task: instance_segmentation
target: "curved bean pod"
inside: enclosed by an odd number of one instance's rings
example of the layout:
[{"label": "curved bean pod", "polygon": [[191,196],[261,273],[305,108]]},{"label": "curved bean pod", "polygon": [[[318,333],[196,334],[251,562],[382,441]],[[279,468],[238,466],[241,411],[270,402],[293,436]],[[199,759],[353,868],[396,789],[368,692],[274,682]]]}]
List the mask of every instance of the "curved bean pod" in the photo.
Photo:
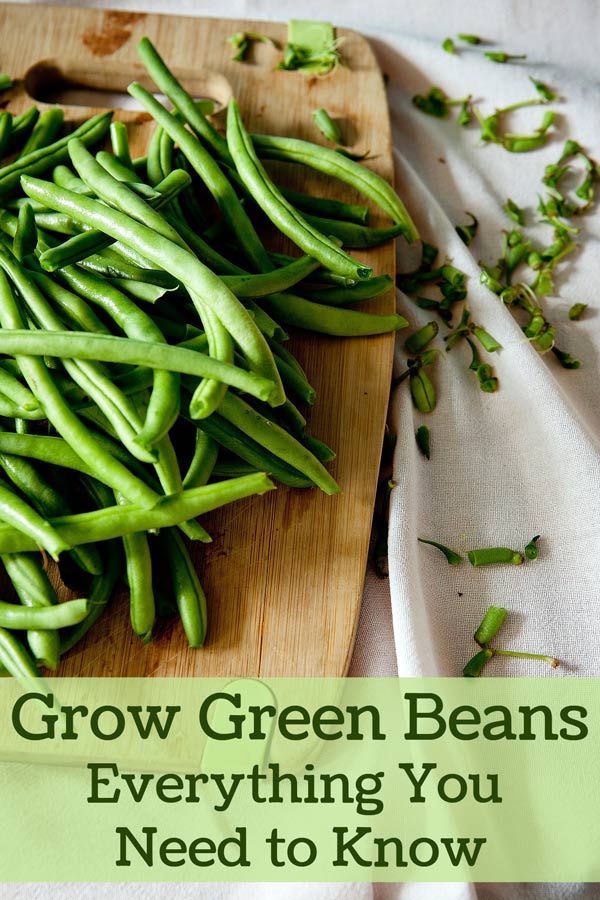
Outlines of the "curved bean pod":
[{"label": "curved bean pod", "polygon": [[418,239],[419,234],[404,205],[392,187],[381,177],[369,169],[333,150],[298,139],[260,135],[252,135],[252,141],[259,155],[264,158],[277,159],[300,163],[336,178],[351,185],[376,203],[398,225],[402,225],[404,235],[409,243]]},{"label": "curved bean pod", "polygon": [[312,227],[307,221],[284,197],[272,181],[256,155],[250,137],[243,127],[237,102],[232,98],[229,104],[227,122],[227,134],[228,144],[237,169],[245,185],[257,203],[274,224],[307,254],[320,261],[323,266],[340,275],[359,281],[370,277],[372,270],[346,254],[335,242]]}]

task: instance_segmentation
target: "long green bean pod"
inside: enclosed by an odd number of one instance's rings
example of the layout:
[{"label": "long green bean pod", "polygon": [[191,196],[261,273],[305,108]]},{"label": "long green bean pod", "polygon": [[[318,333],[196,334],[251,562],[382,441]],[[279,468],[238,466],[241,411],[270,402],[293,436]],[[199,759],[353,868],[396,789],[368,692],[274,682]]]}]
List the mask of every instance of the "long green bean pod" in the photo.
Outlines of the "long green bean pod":
[{"label": "long green bean pod", "polygon": [[[130,619],[134,633],[145,643],[149,642],[152,638],[152,631],[155,619],[155,606],[152,582],[152,562],[147,534],[142,531],[122,536],[125,557],[127,581],[130,595]],[[117,500],[120,505],[126,505],[126,500],[121,495],[117,495]]]},{"label": "long green bean pod", "polygon": [[148,37],[143,37],[140,41],[137,48],[140,57],[152,79],[160,89],[169,99],[185,120],[205,143],[209,145],[217,157],[224,163],[232,162],[227,143],[208,121],[193,99],[174,76]]},{"label": "long green bean pod", "polygon": [[278,137],[262,135],[252,135],[252,141],[258,154],[263,158],[276,159],[300,163],[336,178],[350,185],[375,202],[382,210],[388,214],[394,223],[403,227],[403,233],[409,243],[419,238],[418,232],[403,203],[393,189],[383,178],[367,168],[335,151],[315,144],[294,138]]},{"label": "long green bean pod", "polygon": [[227,130],[228,144],[238,171],[245,185],[257,203],[274,224],[307,254],[319,260],[322,265],[338,274],[357,281],[368,278],[371,274],[372,270],[343,252],[335,242],[312,227],[307,221],[284,197],[272,181],[256,155],[250,137],[243,127],[237,102],[232,98],[228,107]]},{"label": "long green bean pod", "polygon": [[334,479],[318,460],[289,433],[264,417],[238,397],[228,393],[224,398],[218,413],[263,446],[303,473],[327,494],[339,493],[340,489]]},{"label": "long green bean pod", "polygon": [[[199,580],[184,543],[178,533],[173,529],[166,529],[162,535],[165,560],[169,568],[175,599],[185,633],[190,647],[197,648],[203,645],[206,636],[207,620],[206,598]],[[164,559],[161,553],[161,565]]]},{"label": "long green bean pod", "polygon": [[381,315],[366,313],[319,304],[289,293],[276,293],[261,299],[261,305],[286,324],[335,336],[363,336],[381,334],[401,329],[408,325],[408,321],[402,316],[397,314]]}]

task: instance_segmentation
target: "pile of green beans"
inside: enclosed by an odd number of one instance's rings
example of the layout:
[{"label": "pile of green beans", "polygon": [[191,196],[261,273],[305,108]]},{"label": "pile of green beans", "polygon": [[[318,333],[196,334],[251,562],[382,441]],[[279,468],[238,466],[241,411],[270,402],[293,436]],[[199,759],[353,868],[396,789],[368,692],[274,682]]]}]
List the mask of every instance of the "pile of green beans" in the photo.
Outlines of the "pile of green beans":
[{"label": "pile of green beans", "polygon": [[[0,113],[0,556],[11,587],[0,598],[0,669],[26,681],[57,669],[61,657],[81,639],[103,612],[121,581],[128,585],[132,628],[142,641],[151,640],[157,615],[179,614],[190,647],[202,646],[207,630],[206,598],[188,552],[187,541],[211,541],[198,517],[222,505],[273,489],[274,482],[336,494],[340,488],[326,467],[335,452],[309,433],[300,407],[314,404],[315,392],[294,356],[285,347],[287,325],[337,336],[363,336],[398,330],[408,323],[399,315],[376,315],[353,307],[390,289],[391,281],[349,255],[346,248],[371,247],[402,234],[409,241],[419,236],[402,203],[387,183],[364,167],[328,149],[289,138],[254,138],[247,132],[236,100],[230,102],[226,137],[217,132],[198,104],[179,83],[146,37],[138,48],[151,78],[175,106],[171,113],[137,83],[129,89],[156,121],[154,133],[143,159],[131,159],[126,126],[103,112],[64,135],[62,109]],[[303,163],[354,185],[393,220],[388,228],[370,228],[367,207],[307,195],[276,185],[260,157]],[[268,249],[260,237],[267,218],[305,255],[284,258]],[[79,597],[61,602],[52,581],[60,581]],[[46,557],[56,560],[58,577],[49,579]],[[112,153],[95,146],[108,137]]]}]

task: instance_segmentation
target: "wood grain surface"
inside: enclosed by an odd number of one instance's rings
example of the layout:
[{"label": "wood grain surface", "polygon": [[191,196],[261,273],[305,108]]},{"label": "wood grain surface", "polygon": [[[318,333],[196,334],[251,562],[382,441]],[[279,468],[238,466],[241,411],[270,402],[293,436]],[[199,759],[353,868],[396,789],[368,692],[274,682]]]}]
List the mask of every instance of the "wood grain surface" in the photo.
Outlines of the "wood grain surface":
[{"label": "wood grain surface", "polygon": [[[393,337],[339,339],[303,334],[293,335],[291,344],[317,391],[317,403],[308,413],[309,430],[337,450],[331,469],[343,490],[340,496],[284,488],[214,513],[203,520],[214,542],[193,552],[209,602],[209,633],[204,649],[190,651],[178,622],[159,628],[152,644],[144,645],[130,632],[126,594],[116,597],[109,612],[62,662],[59,674],[95,676],[340,676],[346,672],[353,644],[361,600],[391,372]],[[193,95],[212,97],[224,106],[232,94],[238,98],[246,125],[255,132],[287,135],[325,142],[313,125],[310,111],[323,106],[340,121],[351,149],[371,152],[367,165],[390,181],[393,174],[388,113],[382,77],[367,41],[358,34],[340,29],[345,65],[329,76],[319,78],[275,69],[281,53],[266,44],[253,45],[246,64],[234,62],[227,36],[238,30],[260,30],[283,45],[287,34],[285,24],[163,16],[126,12],[0,4],[0,70],[22,80],[3,99],[9,98],[8,109],[19,113],[34,100],[42,109],[49,102],[69,100],[67,119],[76,123],[116,100],[112,95],[85,94],[93,89],[122,94],[133,78],[150,87],[135,53],[138,40],[146,34]],[[290,186],[352,202],[360,198],[351,188],[293,166],[281,166],[278,171]],[[154,127],[144,112],[118,108],[115,115],[128,124],[133,154],[142,154]],[[380,273],[394,274],[394,247],[390,244],[358,255]],[[366,305],[371,311],[392,312],[392,293]],[[370,220],[377,225],[390,224],[374,212]],[[93,106],[73,105],[77,96]]]}]

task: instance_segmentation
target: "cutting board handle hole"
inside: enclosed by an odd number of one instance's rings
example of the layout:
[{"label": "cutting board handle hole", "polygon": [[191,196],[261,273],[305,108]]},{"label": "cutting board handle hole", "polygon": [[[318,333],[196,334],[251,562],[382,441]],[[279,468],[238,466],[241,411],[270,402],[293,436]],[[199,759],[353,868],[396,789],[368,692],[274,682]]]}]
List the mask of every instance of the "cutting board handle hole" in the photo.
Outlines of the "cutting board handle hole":
[{"label": "cutting board handle hole", "polygon": [[[122,63],[115,68],[82,66],[75,62],[51,60],[42,60],[30,67],[24,77],[24,88],[33,101],[70,107],[85,107],[139,111],[143,107],[127,93],[127,86],[135,79],[150,91],[155,87],[135,64],[127,65]],[[209,100],[213,105],[215,114],[226,107],[232,95],[232,89],[227,79],[217,72],[182,70],[174,73],[193,97],[198,100]],[[164,95],[154,94],[160,101],[171,107]]]}]

